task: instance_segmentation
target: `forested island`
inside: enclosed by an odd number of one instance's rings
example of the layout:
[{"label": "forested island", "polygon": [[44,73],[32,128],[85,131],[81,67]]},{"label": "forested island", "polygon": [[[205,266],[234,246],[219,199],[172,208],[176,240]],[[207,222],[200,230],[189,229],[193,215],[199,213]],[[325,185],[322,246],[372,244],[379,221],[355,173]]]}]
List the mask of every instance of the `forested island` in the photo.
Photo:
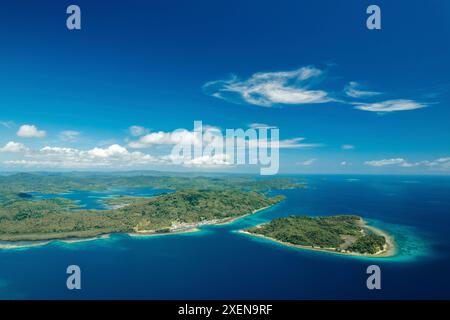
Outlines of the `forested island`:
[{"label": "forested island", "polygon": [[[286,179],[276,179],[260,180],[241,176],[217,177],[164,176],[138,173],[120,176],[103,174],[77,174],[17,174],[0,177],[0,241],[27,241],[61,239],[83,239],[113,233],[128,233],[134,235],[171,233],[193,230],[200,225],[224,223],[270,206],[282,200],[282,196],[270,197],[267,192],[276,189],[303,187],[303,184]],[[126,196],[104,200],[112,206],[110,210],[87,210],[78,206],[77,202],[61,197],[50,199],[34,199],[33,192],[58,193],[67,192],[71,190],[104,190],[116,186],[164,188],[173,190],[161,195],[146,197]]]},{"label": "forested island", "polygon": [[334,216],[323,216],[319,217],[299,216],[292,216],[275,219],[267,223],[241,231],[242,232],[250,235],[263,237],[272,240],[288,245],[302,248],[354,255],[379,256],[388,256],[393,254],[395,248],[392,239],[383,231],[367,225],[361,217],[353,215],[338,215]]}]

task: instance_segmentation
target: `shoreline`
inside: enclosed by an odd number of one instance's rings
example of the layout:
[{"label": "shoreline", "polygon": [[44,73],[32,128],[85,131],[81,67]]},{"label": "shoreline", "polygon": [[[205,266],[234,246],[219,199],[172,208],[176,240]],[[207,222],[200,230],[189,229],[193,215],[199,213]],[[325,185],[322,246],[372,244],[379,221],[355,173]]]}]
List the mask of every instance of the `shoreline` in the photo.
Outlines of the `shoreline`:
[{"label": "shoreline", "polygon": [[29,240],[7,241],[0,241],[0,250],[5,249],[14,249],[29,248],[43,246],[52,243],[59,242],[69,244],[76,243],[85,242],[109,238],[111,234],[101,234],[101,235],[85,238],[76,238],[72,237],[55,239],[41,240]]},{"label": "shoreline", "polygon": [[200,229],[196,227],[192,227],[192,228],[181,229],[168,232],[145,231],[144,232],[124,233],[125,234],[131,237],[145,237],[160,236],[171,235],[188,233],[192,233],[200,231]]},{"label": "shoreline", "polygon": [[238,220],[251,215],[255,214],[259,212],[267,209],[277,204],[273,204],[259,209],[254,210],[250,213],[241,216],[230,218],[221,219],[224,220],[216,223],[213,223],[213,225],[223,225],[230,224]]},{"label": "shoreline", "polygon": [[374,254],[366,254],[355,252],[347,252],[337,251],[333,248],[319,248],[308,246],[298,245],[286,242],[269,237],[259,234],[253,233],[243,230],[239,230],[238,233],[267,240],[289,247],[293,248],[306,250],[317,251],[327,253],[338,254],[348,256],[360,257],[375,258],[383,258],[392,257],[396,255],[398,250],[395,244],[394,238],[386,232],[373,226],[369,226],[365,220],[362,220],[361,226],[379,235],[384,236],[386,240],[386,244],[384,249]]},{"label": "shoreline", "polygon": [[262,208],[254,210],[250,213],[241,216],[216,220],[209,220],[196,223],[187,224],[177,227],[171,228],[170,231],[165,233],[157,232],[154,230],[148,230],[138,231],[131,233],[126,234],[133,237],[144,237],[164,235],[191,233],[201,231],[200,227],[205,226],[220,225],[224,225],[232,223],[238,220],[269,208],[272,206],[267,206]]},{"label": "shoreline", "polygon": [[132,237],[146,237],[168,235],[174,235],[188,233],[192,233],[201,231],[200,227],[204,226],[219,225],[223,225],[228,224],[271,207],[275,204],[254,210],[250,213],[235,217],[216,220],[211,220],[179,226],[180,227],[171,228],[169,232],[157,232],[154,230],[147,230],[131,232],[109,233],[91,237],[83,238],[78,238],[74,237],[37,240],[0,241],[0,250],[5,249],[16,249],[38,247],[46,245],[51,243],[60,242],[68,244],[92,241],[109,238],[113,234],[123,234]]}]

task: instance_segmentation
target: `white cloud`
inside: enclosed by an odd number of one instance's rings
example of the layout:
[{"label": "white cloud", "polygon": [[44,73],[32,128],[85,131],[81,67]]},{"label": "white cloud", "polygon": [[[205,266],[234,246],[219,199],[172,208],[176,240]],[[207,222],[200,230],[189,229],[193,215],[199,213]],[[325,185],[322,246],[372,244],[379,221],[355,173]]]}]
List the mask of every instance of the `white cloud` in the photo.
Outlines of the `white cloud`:
[{"label": "white cloud", "polygon": [[400,99],[395,100],[388,100],[380,102],[370,103],[353,103],[357,106],[355,108],[360,110],[367,111],[384,113],[385,112],[389,112],[402,111],[413,110],[427,107],[427,105],[423,103],[412,100]]},{"label": "white cloud", "polygon": [[[128,142],[129,147],[137,149],[148,148],[159,145],[175,145],[179,144],[196,146],[201,145],[205,146],[213,142],[214,139],[220,139],[221,135],[220,128],[205,125],[202,136],[193,131],[189,131],[184,129],[180,129],[173,132],[165,132],[161,131],[157,132],[153,132],[146,135],[142,136],[137,140]],[[304,148],[313,148],[322,146],[322,144],[314,143],[305,143],[301,142],[306,139],[302,137],[298,137],[279,141],[279,148],[283,149]],[[255,148],[259,146],[270,146],[270,140],[256,139],[247,139],[243,142],[240,138],[236,140],[237,144],[242,143],[249,148]],[[223,144],[225,145],[227,138],[225,134],[223,137]]]},{"label": "white cloud", "polygon": [[[324,72],[312,66],[306,66],[295,70],[282,72],[261,72],[255,73],[247,79],[241,79],[233,75],[230,79],[211,81],[204,84],[203,88],[206,93],[214,97],[226,100],[233,103],[240,103],[244,102],[250,104],[265,107],[271,107],[274,105],[290,105],[313,104],[332,102],[353,105],[355,109],[381,113],[400,111],[413,110],[427,107],[430,103],[420,102],[410,99],[394,99],[382,101],[363,102],[340,98],[329,90],[325,88],[317,88],[317,83],[324,78]],[[383,92],[365,90],[358,82],[350,81],[345,86],[343,91],[346,96],[355,99],[363,99],[377,96],[383,94]]]},{"label": "white cloud", "polygon": [[426,160],[418,162],[412,164],[412,166],[424,166],[432,168],[443,169],[450,169],[450,157],[446,157],[444,158],[440,158],[433,160]]},{"label": "white cloud", "polygon": [[69,142],[75,141],[80,134],[80,132],[72,130],[67,130],[60,132],[59,137],[62,141],[71,141]]},{"label": "white cloud", "polygon": [[136,125],[132,125],[134,126],[129,127],[129,131],[131,135],[136,137],[144,135],[144,134],[148,133],[149,130],[144,127]]},{"label": "white cloud", "polygon": [[402,158],[385,159],[379,160],[366,161],[365,164],[371,166],[377,167],[386,166],[392,166],[394,165],[406,168],[417,167],[425,167],[444,170],[450,169],[450,157],[445,157],[432,160],[426,160],[415,162],[409,162]]},{"label": "white cloud", "polygon": [[35,151],[29,151],[23,159],[19,159],[4,161],[5,164],[15,166],[28,166],[39,167],[62,168],[83,168],[122,167],[130,167],[138,165],[144,165],[156,163],[160,160],[150,155],[139,152],[130,152],[125,148],[116,144],[105,148],[95,148],[87,150],[82,150],[74,148],[56,147],[47,146]]},{"label": "white cloud", "polygon": [[359,83],[352,81],[347,84],[344,89],[344,93],[348,96],[354,98],[360,98],[369,97],[382,94],[381,92],[369,91],[365,91],[357,88],[361,87],[360,86]]},{"label": "white cloud", "polygon": [[63,154],[64,155],[68,155],[72,154],[72,155],[82,152],[79,150],[74,148],[58,147],[53,147],[47,146],[42,148],[38,151],[42,154],[51,155],[59,155]]},{"label": "white cloud", "polygon": [[345,144],[340,147],[344,150],[351,150],[355,148],[355,146],[350,144]]},{"label": "white cloud", "polygon": [[310,160],[306,160],[301,162],[298,162],[295,164],[305,166],[309,166],[316,162],[316,159],[308,159]]},{"label": "white cloud", "polygon": [[171,163],[177,164],[181,165],[185,167],[195,167],[208,168],[229,167],[234,165],[228,158],[225,154],[204,155],[202,156],[190,159],[170,154],[166,156],[162,157],[162,159]]},{"label": "white cloud", "polygon": [[298,138],[287,139],[281,140],[279,142],[279,147],[281,148],[290,149],[295,148],[293,149],[307,148],[311,148],[322,147],[323,145],[324,144],[314,143],[302,143],[301,141],[305,140],[306,139],[302,137],[298,137]]},{"label": "white cloud", "polygon": [[38,128],[34,125],[28,125],[26,124],[21,126],[17,132],[17,136],[25,138],[42,138],[46,136],[46,132],[42,130],[38,130]]},{"label": "white cloud", "polygon": [[97,147],[92,149],[88,151],[87,152],[88,155],[93,157],[94,158],[103,158],[120,157],[128,155],[129,153],[127,149],[117,144],[113,144],[115,145],[112,145],[107,148],[99,148]]},{"label": "white cloud", "polygon": [[347,166],[348,164],[348,162],[347,161],[343,161],[339,164],[342,166]]},{"label": "white cloud", "polygon": [[[241,135],[235,132],[232,144],[230,136],[222,135],[221,129],[213,126],[203,126],[204,130],[201,135],[196,132],[183,129],[172,132],[152,132],[140,137],[135,141],[129,141],[128,148],[147,148],[160,145],[165,146],[184,145],[202,146],[207,154],[193,158],[187,157],[182,159],[178,156],[174,156],[170,153],[165,155],[160,155],[163,149],[157,148],[157,156],[138,151],[130,151],[126,147],[116,143],[103,147],[96,147],[85,150],[70,147],[46,146],[36,150],[30,150],[22,144],[10,141],[0,151],[17,153],[22,152],[21,158],[9,159],[3,163],[10,166],[25,167],[77,169],[92,168],[106,168],[139,167],[150,165],[181,165],[187,167],[228,167],[233,166],[234,162],[229,160],[225,154],[224,146],[233,145],[239,149],[244,148],[251,151],[256,148],[273,147],[273,142],[267,137],[258,139],[258,130],[250,130],[248,134],[241,130]],[[323,145],[315,143],[305,143],[303,137],[280,140],[278,144],[280,149],[284,148],[289,149],[312,148]],[[216,151],[209,153],[211,149]]]},{"label": "white cloud", "polygon": [[13,141],[8,141],[10,142],[6,143],[4,147],[0,148],[0,152],[7,153],[17,153],[26,152],[29,150],[24,144],[15,142]]},{"label": "white cloud", "polygon": [[323,103],[332,101],[327,92],[323,90],[314,90],[310,88],[312,85],[311,80],[316,79],[324,73],[322,71],[312,66],[306,66],[293,71],[281,72],[262,72],[253,74],[248,80],[241,80],[236,77],[226,80],[221,80],[208,82],[204,86],[205,91],[214,97],[237,102],[244,101],[250,104],[266,107],[270,107],[275,104],[308,104]]},{"label": "white cloud", "polygon": [[137,141],[132,141],[128,143],[129,147],[134,148],[147,148],[156,145],[164,145],[187,144],[199,144],[200,140],[195,133],[184,129],[183,129],[172,132],[165,132],[161,131],[157,132],[153,132],[140,137]]},{"label": "white cloud", "polygon": [[247,125],[249,126],[248,127],[253,129],[266,128],[276,128],[276,126],[269,125],[264,123],[251,123]]},{"label": "white cloud", "polygon": [[206,155],[191,159],[178,157],[171,155],[155,156],[137,151],[131,152],[124,147],[116,144],[103,148],[96,147],[88,150],[82,150],[74,148],[46,146],[38,150],[33,151],[26,148],[21,144],[10,142],[0,149],[1,152],[17,152],[26,151],[23,158],[4,161],[2,162],[8,166],[21,167],[76,169],[105,168],[128,168],[157,165],[181,165],[185,167],[198,167],[207,168],[233,166],[224,154]]},{"label": "white cloud", "polygon": [[395,158],[391,159],[387,159],[377,160],[366,161],[365,164],[371,166],[378,167],[390,165],[400,165],[406,163],[406,161],[402,158]]}]

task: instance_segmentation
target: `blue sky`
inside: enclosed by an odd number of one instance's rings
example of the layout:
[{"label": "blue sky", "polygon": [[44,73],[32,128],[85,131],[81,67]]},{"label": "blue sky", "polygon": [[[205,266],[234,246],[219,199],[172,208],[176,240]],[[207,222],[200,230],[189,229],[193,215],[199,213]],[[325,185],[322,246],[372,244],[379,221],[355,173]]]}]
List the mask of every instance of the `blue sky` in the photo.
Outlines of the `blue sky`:
[{"label": "blue sky", "polygon": [[[164,141],[165,134],[179,128],[192,130],[194,120],[201,120],[203,124],[222,128],[245,128],[254,123],[278,126],[283,142],[294,144],[280,151],[280,173],[345,173],[448,174],[450,170],[449,90],[450,54],[450,3],[446,1],[257,1],[218,0],[214,1],[57,1],[44,0],[29,2],[18,0],[3,6],[0,12],[0,169],[5,170],[130,169],[185,170],[207,169],[206,166],[175,168],[158,161],[144,161],[163,156],[168,146]],[[79,4],[82,14],[82,30],[70,31],[65,27],[66,9],[69,4]],[[382,17],[382,30],[366,29],[366,9],[369,4],[380,5]],[[159,142],[134,148],[133,141],[156,141],[159,132]],[[94,167],[96,156],[106,160],[111,155],[115,160]],[[217,168],[207,170],[247,171],[253,168]],[[124,167],[121,162],[130,163],[130,159],[137,160],[135,167]],[[141,127],[140,132],[130,132],[132,125]]]}]

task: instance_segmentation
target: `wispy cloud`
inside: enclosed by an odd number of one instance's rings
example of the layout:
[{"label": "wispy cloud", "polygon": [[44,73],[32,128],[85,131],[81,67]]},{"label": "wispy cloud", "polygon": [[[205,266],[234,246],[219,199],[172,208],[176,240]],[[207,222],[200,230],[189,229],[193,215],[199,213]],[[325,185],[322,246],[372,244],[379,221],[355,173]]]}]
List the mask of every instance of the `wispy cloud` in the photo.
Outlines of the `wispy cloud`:
[{"label": "wispy cloud", "polygon": [[276,126],[269,125],[264,123],[251,123],[247,125],[249,126],[248,127],[253,129],[266,128],[275,128]]},{"label": "wispy cloud", "polygon": [[149,132],[149,130],[142,126],[134,125],[130,127],[129,126],[129,131],[131,135],[136,137],[141,136]]},{"label": "wispy cloud", "polygon": [[328,102],[332,100],[326,91],[311,89],[313,82],[312,80],[317,80],[324,72],[312,66],[306,66],[293,71],[275,72],[264,72],[256,73],[246,80],[240,80],[238,77],[234,76],[227,80],[219,80],[206,83],[203,87],[206,92],[212,96],[234,102],[243,102],[264,107],[270,107],[276,104],[311,104]]},{"label": "wispy cloud", "polygon": [[355,146],[350,144],[345,144],[341,146],[341,149],[346,150],[350,150],[355,149]]},{"label": "wispy cloud", "polygon": [[46,131],[42,130],[40,130],[34,125],[30,125],[26,124],[21,126],[17,132],[17,136],[24,138],[44,138],[46,135]]},{"label": "wispy cloud", "polygon": [[350,81],[345,85],[343,93],[338,94],[323,86],[318,88],[319,80],[325,79],[325,72],[313,66],[306,66],[292,71],[270,72],[257,72],[245,80],[233,75],[230,79],[211,81],[204,84],[203,89],[208,95],[234,103],[245,103],[265,107],[271,107],[275,105],[291,105],[314,104],[333,102],[348,105],[353,105],[355,109],[380,113],[399,111],[408,111],[426,107],[431,103],[421,102],[411,99],[393,99],[378,101],[361,102],[360,100],[368,100],[384,93],[376,91],[365,90],[357,81]]},{"label": "wispy cloud", "polygon": [[354,103],[356,109],[366,111],[383,113],[387,112],[391,112],[413,110],[427,107],[428,105],[424,103],[412,100],[400,99],[395,100],[388,100],[380,102],[368,103]]},{"label": "wispy cloud", "polygon": [[16,124],[12,121],[0,121],[0,125],[4,127],[9,129],[10,128],[11,128]]},{"label": "wispy cloud", "polygon": [[354,98],[359,98],[370,97],[382,94],[381,92],[369,91],[358,89],[361,87],[359,83],[354,81],[351,81],[346,85],[344,89],[344,93],[348,96]]},{"label": "wispy cloud", "polygon": [[393,165],[403,165],[407,161],[402,158],[391,158],[393,159],[388,159],[376,160],[366,161],[365,164],[371,166],[377,167]]},{"label": "wispy cloud", "polygon": [[311,148],[315,148],[324,146],[323,144],[319,143],[306,143],[302,142],[307,138],[299,137],[297,138],[280,140],[279,145],[280,148],[293,149],[301,149],[305,148],[306,149]]},{"label": "wispy cloud", "polygon": [[59,135],[60,140],[65,141],[72,142],[76,140],[79,136],[81,134],[79,131],[69,130],[64,130],[66,131],[61,131]]},{"label": "wispy cloud", "polygon": [[366,161],[365,164],[371,166],[377,167],[388,166],[398,166],[406,168],[417,167],[425,167],[444,170],[450,169],[450,157],[443,157],[438,159],[430,160],[426,160],[415,162],[410,162],[402,158],[397,158],[377,160]]},{"label": "wispy cloud", "polygon": [[298,162],[297,161],[296,165],[307,166],[309,166],[316,162],[317,159],[309,159],[304,161]]}]

